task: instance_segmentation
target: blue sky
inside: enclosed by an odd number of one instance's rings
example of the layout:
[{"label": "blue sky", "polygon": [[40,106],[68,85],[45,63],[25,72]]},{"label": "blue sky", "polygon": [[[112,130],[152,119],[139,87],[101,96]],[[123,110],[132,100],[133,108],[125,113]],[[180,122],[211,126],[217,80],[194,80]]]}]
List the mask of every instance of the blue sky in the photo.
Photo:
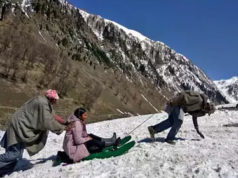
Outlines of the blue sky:
[{"label": "blue sky", "polygon": [[161,41],[188,58],[205,72],[212,80],[227,79],[238,75],[238,0],[67,0],[72,4],[81,9],[85,10],[89,13],[96,14],[108,19],[112,20],[130,29],[136,30],[154,41]]}]

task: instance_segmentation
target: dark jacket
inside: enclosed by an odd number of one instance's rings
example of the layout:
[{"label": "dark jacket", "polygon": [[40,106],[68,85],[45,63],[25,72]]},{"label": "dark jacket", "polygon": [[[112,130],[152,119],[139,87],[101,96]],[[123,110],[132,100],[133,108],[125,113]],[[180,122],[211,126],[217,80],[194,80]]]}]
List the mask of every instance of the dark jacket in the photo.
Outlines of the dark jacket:
[{"label": "dark jacket", "polygon": [[207,96],[203,94],[197,93],[199,92],[190,91],[186,91],[181,93],[179,93],[174,99],[173,98],[169,104],[173,107],[175,107],[177,106],[182,108],[184,112],[186,112],[192,115],[193,123],[196,130],[199,135],[203,138],[204,138],[203,134],[199,131],[199,127],[197,121],[197,117],[200,117],[205,115],[206,113],[204,109],[207,102]]},{"label": "dark jacket", "polygon": [[186,92],[179,93],[176,97],[171,100],[170,105],[173,106],[177,106],[181,107],[184,111],[184,112],[188,113],[192,115],[196,115],[197,117],[205,115],[205,112],[203,111],[205,99],[206,98],[204,95],[197,92],[191,91],[184,91]]},{"label": "dark jacket", "polygon": [[17,111],[13,115],[11,119],[10,125],[6,131],[7,135],[7,142],[2,146],[8,147],[15,144],[19,143],[23,143],[24,146],[30,155],[33,155],[40,151],[44,146],[46,142],[48,135],[48,131],[51,131],[55,133],[60,134],[64,130],[64,126],[58,123],[54,118],[54,111],[48,99],[44,96],[39,96],[34,98],[33,98],[28,101]]}]

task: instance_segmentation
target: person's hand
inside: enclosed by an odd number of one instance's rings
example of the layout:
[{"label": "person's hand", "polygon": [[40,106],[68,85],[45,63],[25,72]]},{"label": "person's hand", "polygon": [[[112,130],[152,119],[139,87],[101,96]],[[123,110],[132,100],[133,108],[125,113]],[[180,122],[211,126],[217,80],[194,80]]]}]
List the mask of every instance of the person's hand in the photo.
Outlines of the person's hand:
[{"label": "person's hand", "polygon": [[66,119],[66,121],[64,121],[63,125],[67,126],[70,122],[69,123]]},{"label": "person's hand", "polygon": [[66,123],[66,127],[65,130],[68,131],[75,127],[75,122],[68,122],[70,123]]},{"label": "person's hand", "polygon": [[90,136],[88,136],[88,139],[90,140],[94,139]]},{"label": "person's hand", "polygon": [[197,133],[201,136],[200,137],[204,139],[205,138],[203,134],[200,132]]}]

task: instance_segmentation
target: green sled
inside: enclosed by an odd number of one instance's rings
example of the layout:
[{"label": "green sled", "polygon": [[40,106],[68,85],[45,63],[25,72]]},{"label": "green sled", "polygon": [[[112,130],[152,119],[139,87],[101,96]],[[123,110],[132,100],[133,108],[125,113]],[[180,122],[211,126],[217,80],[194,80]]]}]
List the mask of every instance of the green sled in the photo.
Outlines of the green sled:
[{"label": "green sled", "polygon": [[126,143],[118,148],[114,150],[107,150],[97,153],[91,154],[88,156],[82,159],[84,160],[81,161],[96,159],[103,159],[113,157],[119,156],[124,154],[125,153],[135,145],[135,141],[131,141],[127,143]]},{"label": "green sled", "polygon": [[[119,146],[120,147],[125,144],[129,141],[131,140],[131,136],[130,135],[128,136],[124,136],[126,137],[122,138]],[[101,151],[103,152],[109,150],[114,150],[113,146],[110,146],[105,148]]]}]

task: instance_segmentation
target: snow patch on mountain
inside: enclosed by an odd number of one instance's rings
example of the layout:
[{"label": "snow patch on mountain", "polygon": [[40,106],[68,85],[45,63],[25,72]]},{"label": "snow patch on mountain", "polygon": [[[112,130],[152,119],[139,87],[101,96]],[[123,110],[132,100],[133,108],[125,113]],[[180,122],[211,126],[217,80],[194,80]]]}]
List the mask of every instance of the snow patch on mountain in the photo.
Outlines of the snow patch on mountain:
[{"label": "snow patch on mountain", "polygon": [[221,92],[227,99],[230,103],[238,103],[238,77],[232,77],[231,79],[223,80],[218,80],[213,82],[217,85],[217,86]]},{"label": "snow patch on mountain", "polygon": [[[88,19],[91,15],[92,17],[94,16],[99,20],[94,22],[98,23],[96,22],[101,21],[103,21],[105,26],[111,23],[112,24],[114,25],[121,30],[123,30],[127,35],[131,37],[135,37],[140,41],[153,41],[151,40],[140,33],[134,30],[129,29],[113,21],[106,19],[105,19],[98,15],[94,15],[90,14],[85,11],[81,10],[79,10],[81,14],[85,20],[86,23]],[[102,33],[98,33],[103,31],[99,31],[95,30],[94,32],[98,37],[98,38],[102,40],[103,38],[103,37]],[[93,27],[92,29],[94,29]]]},{"label": "snow patch on mountain", "polygon": [[31,4],[31,0],[22,0],[21,7],[22,12],[25,14],[27,18],[30,18],[28,14],[26,9],[30,8],[29,10],[31,10]]}]

